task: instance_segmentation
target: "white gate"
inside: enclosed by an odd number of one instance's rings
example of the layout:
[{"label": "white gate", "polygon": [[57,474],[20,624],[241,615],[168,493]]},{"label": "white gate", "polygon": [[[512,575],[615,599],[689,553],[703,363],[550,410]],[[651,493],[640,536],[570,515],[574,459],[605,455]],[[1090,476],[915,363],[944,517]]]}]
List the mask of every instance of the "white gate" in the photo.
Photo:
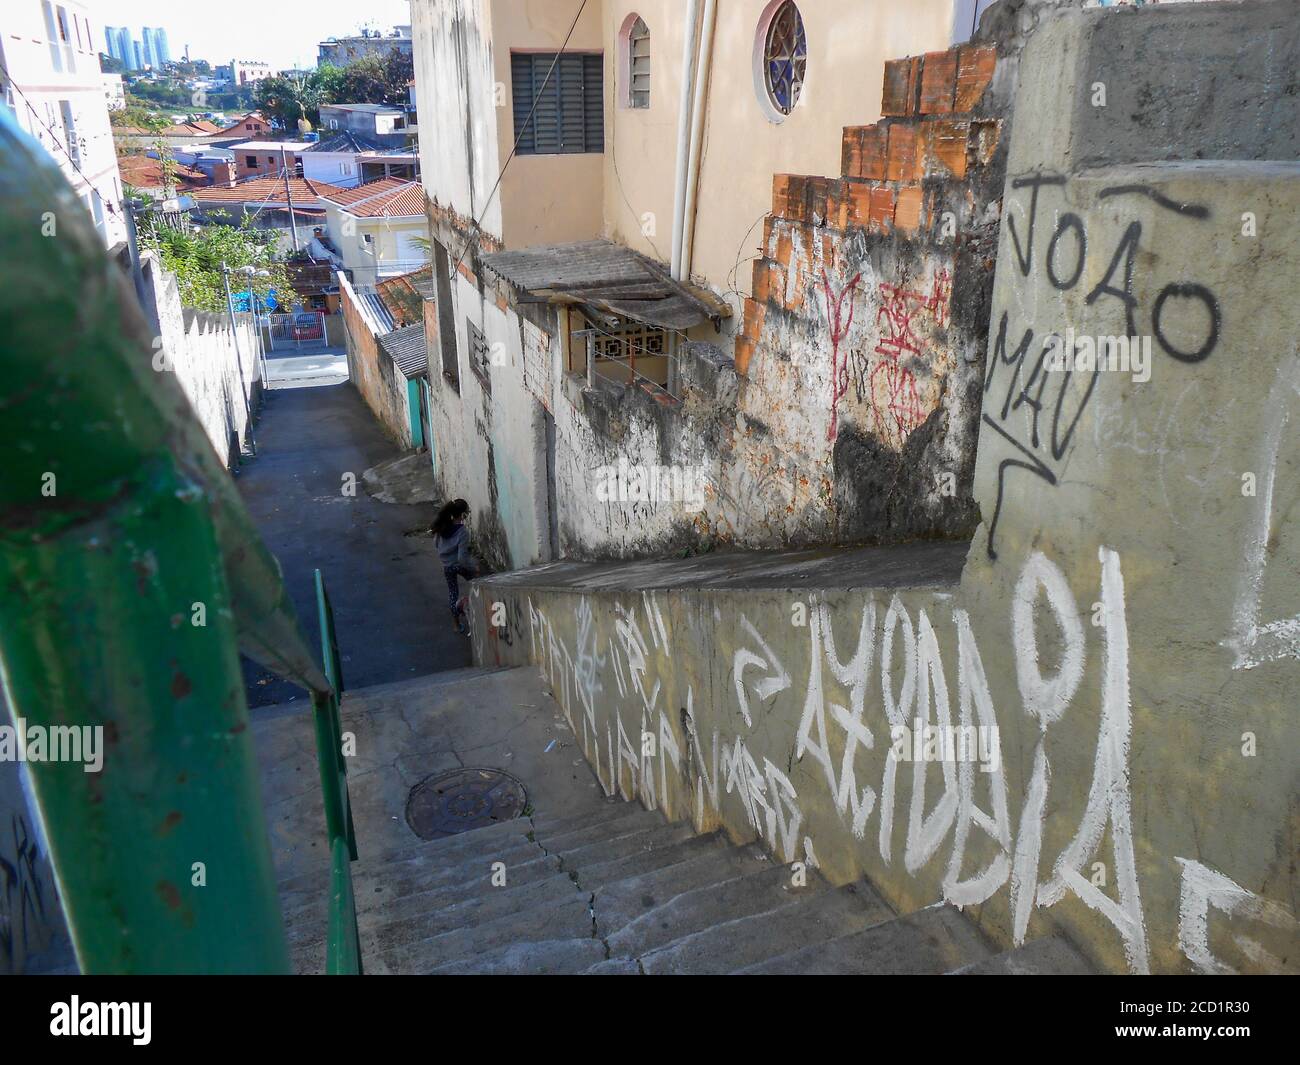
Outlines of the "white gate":
[{"label": "white gate", "polygon": [[303,311],[295,313],[267,315],[271,350],[276,351],[309,351],[322,349],[328,345],[324,313],[317,311]]}]

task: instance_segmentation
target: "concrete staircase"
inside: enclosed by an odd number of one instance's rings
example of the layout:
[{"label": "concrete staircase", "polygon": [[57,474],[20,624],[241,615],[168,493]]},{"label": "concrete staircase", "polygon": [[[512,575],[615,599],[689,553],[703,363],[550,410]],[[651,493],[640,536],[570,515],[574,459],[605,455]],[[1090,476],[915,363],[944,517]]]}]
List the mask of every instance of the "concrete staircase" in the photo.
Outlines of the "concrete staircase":
[{"label": "concrete staircase", "polygon": [[[735,846],[720,834],[697,836],[689,824],[671,822],[637,804],[603,797],[584,761],[554,755],[552,741],[570,733],[531,669],[457,671],[350,694],[343,706],[344,730],[356,730],[363,751],[390,735],[395,749],[370,752],[371,770],[353,777],[360,858],[352,867],[363,958],[367,974],[584,974],[1061,972],[1087,969],[1080,959],[1056,940],[999,956],[965,917],[947,905],[899,916],[864,882],[834,888],[809,870],[806,884],[795,886],[793,871],[752,846]],[[377,781],[397,749],[408,759],[424,737],[457,734],[462,763],[503,764],[526,781],[536,809],[529,815],[433,841],[420,841],[404,824],[397,779]],[[298,860],[281,864],[281,900],[295,968],[300,974],[325,972],[328,867],[298,850]],[[285,747],[288,727],[300,729],[297,750],[310,758],[307,717],[297,712],[267,719]],[[510,744],[505,750],[464,729],[471,715],[494,716],[492,742]],[[286,776],[310,768],[301,757],[277,768]],[[306,831],[314,816],[291,818]],[[387,723],[400,714],[400,730]]]}]

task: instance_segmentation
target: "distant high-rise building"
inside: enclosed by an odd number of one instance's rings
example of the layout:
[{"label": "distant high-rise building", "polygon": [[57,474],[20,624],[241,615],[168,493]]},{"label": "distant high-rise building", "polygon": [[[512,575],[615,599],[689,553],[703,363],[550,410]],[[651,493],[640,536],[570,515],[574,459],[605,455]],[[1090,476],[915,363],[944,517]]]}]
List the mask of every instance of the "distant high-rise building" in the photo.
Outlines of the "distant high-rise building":
[{"label": "distant high-rise building", "polygon": [[129,29],[124,27],[110,27],[105,27],[104,34],[107,54],[119,61],[129,70],[135,69],[135,57]]},{"label": "distant high-rise building", "polygon": [[156,31],[149,27],[144,27],[141,34],[142,56],[146,65],[153,69],[158,69],[161,65],[157,51]]},{"label": "distant high-rise building", "polygon": [[132,41],[132,49],[134,60],[133,70],[144,70],[147,64],[143,47],[141,41],[137,39]]},{"label": "distant high-rise building", "polygon": [[104,26],[105,51],[110,57],[121,62],[125,63],[125,58],[121,53],[117,35],[119,28],[111,26]]},{"label": "distant high-rise building", "polygon": [[156,55],[160,64],[166,64],[172,61],[166,30],[163,28],[155,27],[153,31],[154,35]]}]

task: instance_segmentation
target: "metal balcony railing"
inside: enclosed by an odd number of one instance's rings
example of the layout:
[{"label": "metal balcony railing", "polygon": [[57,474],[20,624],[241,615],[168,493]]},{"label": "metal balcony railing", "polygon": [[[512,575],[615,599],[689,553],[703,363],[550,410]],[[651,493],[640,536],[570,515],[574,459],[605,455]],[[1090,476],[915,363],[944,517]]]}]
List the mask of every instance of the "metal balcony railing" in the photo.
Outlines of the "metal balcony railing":
[{"label": "metal balcony railing", "polygon": [[0,348],[5,382],[0,402],[7,466],[0,480],[0,672],[15,720],[25,728],[101,730],[103,768],[91,773],[82,761],[27,762],[79,965],[84,973],[289,972],[290,966],[237,651],[311,692],[332,863],[329,972],[361,972],[349,863],[356,853],[337,715],[341,679],[329,599],[317,574],[325,668],[318,665],[296,621],[277,562],[260,540],[233,484],[158,348],[129,280],[107,254],[88,216],[53,160],[0,110],[0,248]]}]

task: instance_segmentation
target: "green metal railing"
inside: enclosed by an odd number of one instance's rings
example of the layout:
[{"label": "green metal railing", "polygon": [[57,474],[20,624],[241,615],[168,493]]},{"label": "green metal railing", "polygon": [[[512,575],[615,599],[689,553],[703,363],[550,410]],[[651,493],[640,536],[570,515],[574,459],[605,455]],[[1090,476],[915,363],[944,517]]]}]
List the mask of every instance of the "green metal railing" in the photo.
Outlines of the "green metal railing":
[{"label": "green metal railing", "polygon": [[315,570],[315,583],[322,647],[322,658],[331,689],[328,693],[312,693],[319,765],[331,856],[331,891],[326,971],[330,974],[360,974],[362,970],[355,907],[349,863],[358,857],[351,811],[338,700],[344,689],[332,608],[320,570]]},{"label": "green metal railing", "polygon": [[337,650],[321,581],[327,673],[318,665],[297,623],[277,562],[261,542],[234,486],[171,371],[156,367],[156,341],[128,277],[110,260],[85,208],[50,157],[0,110],[0,354],[4,372],[0,403],[5,462],[0,481],[0,676],[15,723],[25,732],[102,738],[102,769],[91,773],[80,760],[27,762],[80,968],[90,973],[290,972],[238,651],[312,692],[332,864],[330,972],[361,972],[347,861],[356,854],[340,747]]}]

